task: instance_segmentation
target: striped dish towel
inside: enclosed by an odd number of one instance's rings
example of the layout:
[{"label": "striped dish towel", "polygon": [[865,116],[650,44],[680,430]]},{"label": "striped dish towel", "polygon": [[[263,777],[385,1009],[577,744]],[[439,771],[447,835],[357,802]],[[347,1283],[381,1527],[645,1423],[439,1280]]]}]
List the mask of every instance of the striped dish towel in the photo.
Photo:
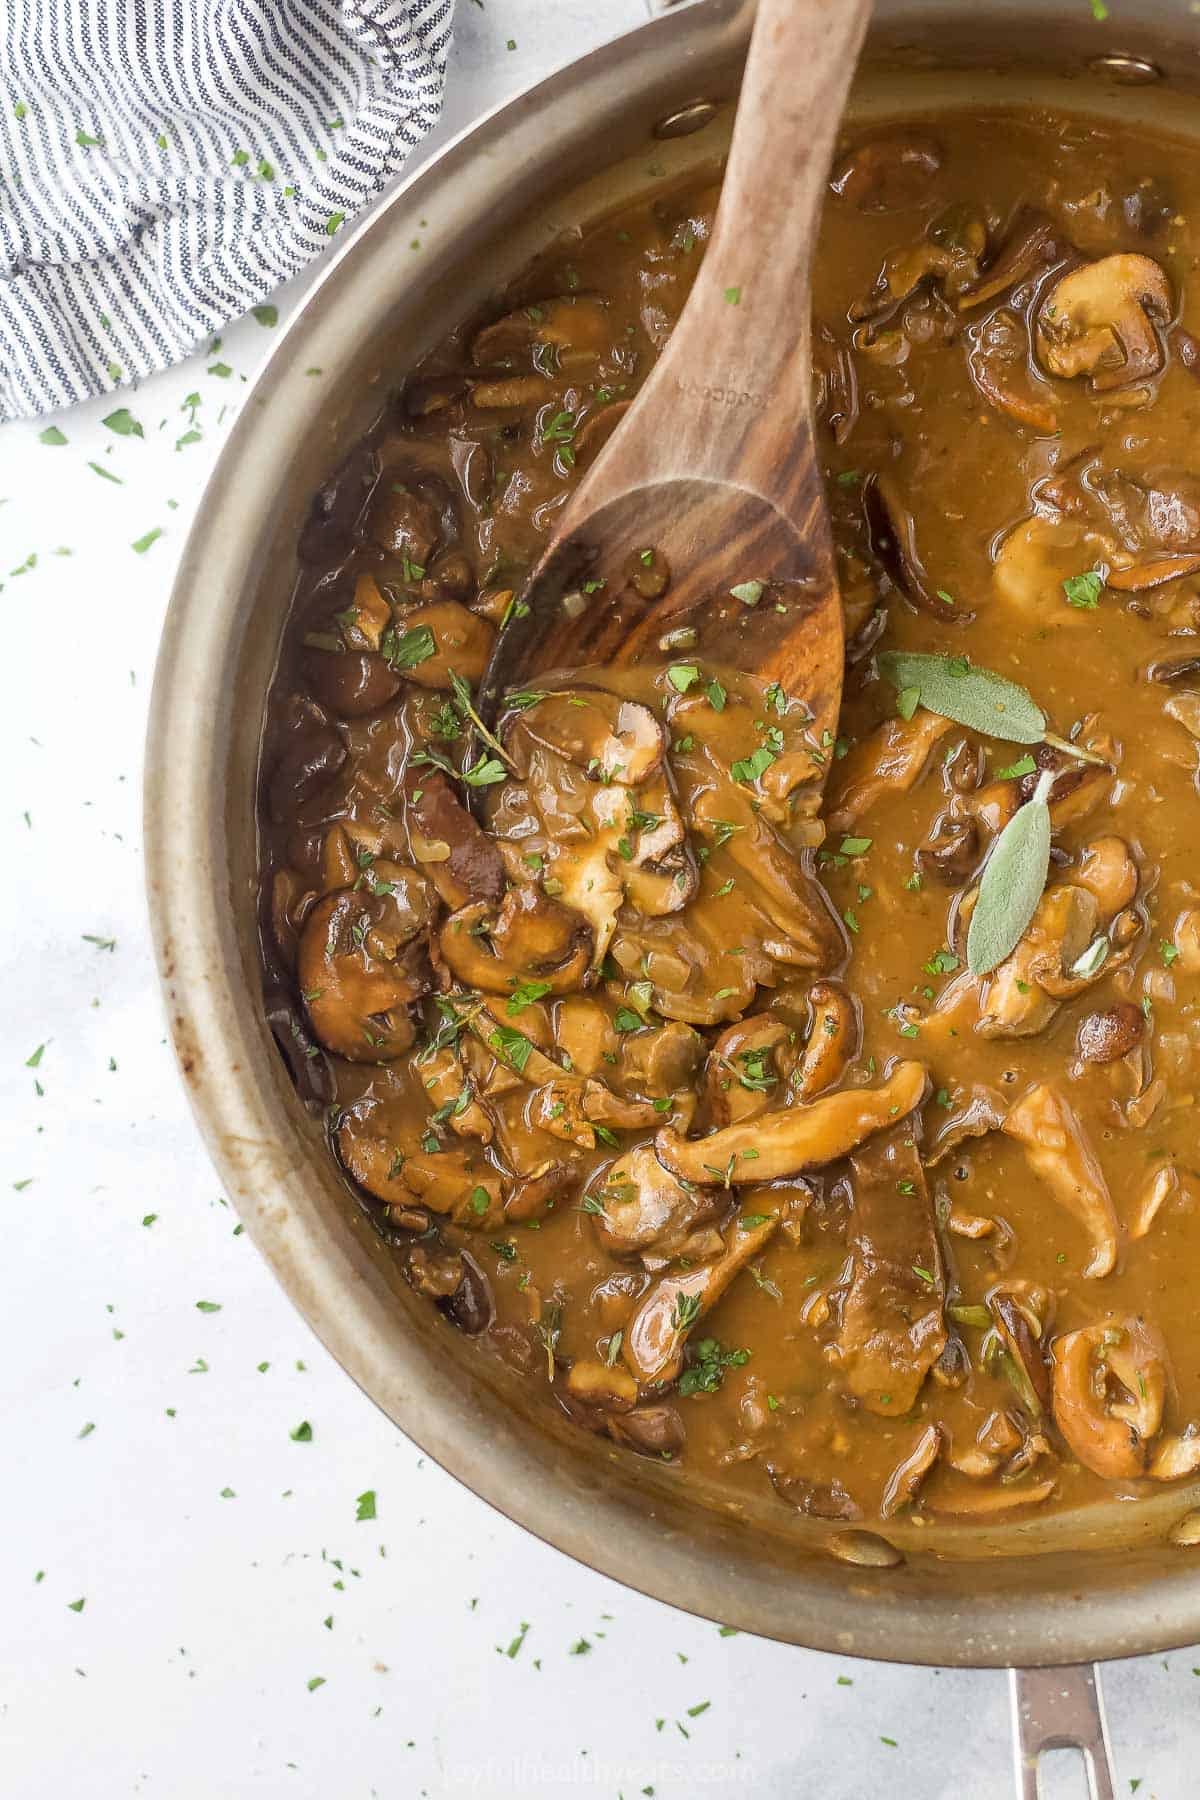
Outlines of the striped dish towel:
[{"label": "striped dish towel", "polygon": [[35,415],[111,389],[174,363],[307,265],[402,165],[438,117],[455,0],[0,0],[0,420]]}]

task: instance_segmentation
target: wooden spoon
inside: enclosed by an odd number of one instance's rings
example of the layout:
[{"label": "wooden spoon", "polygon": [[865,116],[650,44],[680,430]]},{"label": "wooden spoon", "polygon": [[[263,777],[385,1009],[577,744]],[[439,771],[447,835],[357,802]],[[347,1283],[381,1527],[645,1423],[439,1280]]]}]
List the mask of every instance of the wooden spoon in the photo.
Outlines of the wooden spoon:
[{"label": "wooden spoon", "polygon": [[503,692],[541,670],[658,659],[660,638],[686,622],[697,634],[685,653],[759,674],[810,705],[814,734],[836,733],[844,654],[843,622],[812,417],[811,264],[834,142],[870,10],[870,0],[760,0],[717,218],[697,281],[668,345],[627,415],[567,504],[552,538],[498,643],[478,699],[485,714],[494,714]]}]

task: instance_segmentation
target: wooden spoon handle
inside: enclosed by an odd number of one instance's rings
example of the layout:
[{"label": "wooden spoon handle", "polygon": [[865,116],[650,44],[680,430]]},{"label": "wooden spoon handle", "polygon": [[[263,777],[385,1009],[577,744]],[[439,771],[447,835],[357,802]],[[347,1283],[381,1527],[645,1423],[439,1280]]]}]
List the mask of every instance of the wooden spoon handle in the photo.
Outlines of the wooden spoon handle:
[{"label": "wooden spoon handle", "polygon": [[633,410],[588,480],[588,510],[631,488],[680,477],[735,483],[770,500],[791,519],[799,517],[806,475],[811,475],[811,264],[833,148],[872,0],[760,0],[714,234],[685,312]]}]

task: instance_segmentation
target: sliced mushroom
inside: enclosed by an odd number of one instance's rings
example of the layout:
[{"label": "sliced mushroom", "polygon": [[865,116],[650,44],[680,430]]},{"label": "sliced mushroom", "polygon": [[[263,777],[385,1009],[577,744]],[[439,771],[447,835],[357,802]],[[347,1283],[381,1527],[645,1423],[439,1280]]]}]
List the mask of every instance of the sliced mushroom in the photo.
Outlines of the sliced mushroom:
[{"label": "sliced mushroom", "polygon": [[308,804],[326,791],[346,763],[347,747],[325,715],[314,707],[314,717],[303,729],[290,736],[284,749],[274,764],[267,785],[267,798],[271,818],[278,825],[299,815],[299,822],[305,823],[304,810]]},{"label": "sliced mushroom", "polygon": [[720,1201],[710,1192],[683,1186],[660,1163],[651,1146],[643,1145],[615,1161],[589,1189],[590,1206],[600,1244],[617,1256],[635,1256],[653,1248],[661,1260],[679,1253],[697,1226],[710,1223],[720,1210]]},{"label": "sliced mushroom", "polygon": [[1049,519],[1036,514],[1015,526],[999,547],[993,571],[993,587],[998,600],[1014,609],[1031,627],[1043,625],[1049,616],[1059,628],[1085,625],[1091,614],[1067,604],[1062,583],[1108,556],[1107,542],[1072,518]]},{"label": "sliced mushroom", "polygon": [[1093,392],[1103,392],[1156,374],[1163,366],[1163,348],[1157,327],[1165,327],[1173,311],[1174,299],[1164,272],[1154,260],[1137,254],[1117,253],[1064,274],[1043,303],[1037,318],[1037,348],[1039,359],[1051,374],[1069,379],[1088,374]]},{"label": "sliced mushroom", "polygon": [[1087,1279],[1098,1279],[1111,1273],[1116,1264],[1121,1231],[1105,1179],[1080,1119],[1063,1095],[1050,1084],[1040,1083],[1030,1088],[1010,1111],[1002,1129],[1023,1147],[1032,1169],[1083,1228],[1092,1249],[1084,1274]]},{"label": "sliced mushroom", "polygon": [[622,1352],[628,1367],[643,1386],[674,1379],[682,1364],[684,1346],[691,1330],[713,1307],[737,1274],[765,1248],[777,1226],[776,1216],[744,1227],[736,1219],[727,1231],[725,1252],[717,1259],[700,1267],[660,1275],[640,1302],[625,1332]]},{"label": "sliced mushroom", "polygon": [[652,1099],[675,1098],[678,1102],[691,1101],[690,1088],[704,1049],[703,1041],[695,1030],[682,1022],[672,1020],[653,1028],[622,1036],[619,1063],[620,1084]]},{"label": "sliced mushroom", "polygon": [[443,901],[454,910],[472,902],[499,903],[505,888],[505,867],[496,846],[462,804],[449,780],[436,769],[409,767],[404,780],[405,819],[411,853]]},{"label": "sliced mushroom", "polygon": [[572,1396],[588,1405],[624,1412],[636,1405],[639,1392],[637,1382],[627,1369],[591,1358],[577,1360],[568,1372],[566,1380],[567,1389]]},{"label": "sliced mushroom", "polygon": [[1079,1329],[1059,1337],[1054,1344],[1053,1399],[1056,1422],[1074,1455],[1091,1471],[1108,1479],[1132,1479],[1145,1474],[1151,1453],[1151,1442],[1161,1428],[1169,1381],[1166,1348],[1158,1332],[1142,1319],[1126,1316]]},{"label": "sliced mushroom", "polygon": [[669,1459],[679,1455],[685,1447],[686,1435],[684,1425],[677,1409],[669,1404],[641,1405],[626,1413],[613,1416],[607,1423],[608,1435],[616,1442],[643,1454]]},{"label": "sliced mushroom", "polygon": [[945,1348],[944,1281],[932,1205],[911,1125],[899,1124],[854,1156],[851,1164],[848,1266],[829,1296],[836,1328],[826,1353],[841,1372],[852,1395],[871,1412],[891,1418],[906,1413]]},{"label": "sliced mushroom", "polygon": [[958,297],[959,311],[973,310],[1003,296],[1058,260],[1060,252],[1057,227],[1049,216],[1034,209],[1023,207],[1018,212],[1001,247],[978,281]]},{"label": "sliced mushroom", "polygon": [[890,253],[885,259],[872,292],[849,308],[849,318],[855,322],[870,322],[891,316],[923,286],[933,286],[948,300],[954,300],[978,281],[980,257],[987,237],[982,221],[973,215],[964,220],[957,231],[929,235],[917,242]]},{"label": "sliced mushroom", "polygon": [[401,691],[402,682],[380,654],[337,648],[336,639],[330,649],[310,649],[303,658],[305,676],[310,690],[329,712],[342,719],[369,717],[391,703]]},{"label": "sliced mushroom", "polygon": [[1195,1475],[1200,1469],[1200,1433],[1191,1425],[1185,1434],[1170,1434],[1162,1438],[1146,1472],[1151,1479],[1162,1481],[1176,1480]]},{"label": "sliced mushroom", "polygon": [[664,728],[646,706],[594,688],[551,694],[521,714],[514,728],[514,736],[526,735],[586,771],[595,781],[614,782],[625,788],[639,787],[658,772],[667,746]]},{"label": "sliced mushroom", "polygon": [[329,1050],[352,1061],[383,1062],[396,1058],[412,1045],[416,1033],[407,1007],[433,986],[423,938],[432,913],[428,888],[417,870],[378,860],[373,865],[371,887],[345,889],[329,895],[310,911],[301,935],[298,954],[298,981],[313,1029]]},{"label": "sliced mushroom", "polygon": [[831,833],[849,832],[885,795],[907,792],[916,785],[925,770],[934,747],[953,728],[953,722],[920,707],[909,721],[897,717],[884,722],[871,736],[852,748],[832,772],[826,800],[826,820]]},{"label": "sliced mushroom", "polygon": [[887,474],[873,476],[862,486],[863,502],[872,549],[883,570],[896,587],[914,606],[938,619],[961,624],[968,624],[974,615],[946,599],[930,579],[916,542],[916,521],[895,479]]},{"label": "sliced mushroom", "polygon": [[462,986],[492,994],[510,993],[530,982],[549,994],[568,993],[580,985],[592,959],[592,933],[585,918],[531,886],[510,889],[496,911],[486,901],[468,906],[446,919],[438,936],[442,959]]},{"label": "sliced mushroom", "polygon": [[810,1101],[838,1083],[858,1051],[861,1032],[858,1010],[854,1001],[845,990],[831,982],[818,982],[809,993],[810,1018],[808,1034],[799,1063],[791,1079],[792,1090],[801,1101]]},{"label": "sliced mushroom", "polygon": [[[384,636],[381,650],[390,663],[400,669],[405,679],[425,689],[449,690],[452,671],[473,686],[479,682],[488,664],[495,639],[495,630],[483,617],[456,601],[447,599],[409,608],[397,614],[391,633]],[[426,630],[431,634],[435,652],[414,663],[402,655],[402,647],[407,634]]]},{"label": "sliced mushroom", "polygon": [[619,1041],[609,1013],[597,999],[578,993],[564,997],[558,1006],[555,1022],[555,1040],[568,1068],[583,1077],[603,1076],[605,1064],[616,1062]]},{"label": "sliced mushroom", "polygon": [[942,167],[943,153],[936,139],[918,130],[904,129],[880,133],[853,146],[838,158],[830,178],[830,188],[838,197],[862,212],[898,211],[919,205],[926,199],[932,179]]},{"label": "sliced mushroom", "polygon": [[937,1424],[930,1424],[920,1430],[913,1447],[892,1472],[886,1483],[880,1505],[880,1516],[885,1519],[892,1517],[915,1500],[922,1483],[937,1461],[943,1445],[943,1432]]},{"label": "sliced mushroom", "polygon": [[[1051,1408],[1050,1376],[1041,1345],[1044,1328],[1049,1319],[1035,1313],[1025,1296],[1006,1287],[996,1287],[988,1295],[988,1306],[995,1321],[996,1331],[1009,1366],[1004,1370],[1032,1418],[1038,1420]],[[1048,1313],[1049,1300],[1047,1296],[1042,1313]]]},{"label": "sliced mushroom", "polygon": [[1146,1236],[1162,1208],[1166,1203],[1182,1193],[1182,1185],[1175,1162],[1171,1161],[1162,1165],[1151,1174],[1141,1192],[1129,1228],[1131,1238],[1136,1239]]},{"label": "sliced mushroom", "polygon": [[1020,315],[1003,307],[970,329],[967,365],[973,381],[983,398],[1000,412],[1043,436],[1053,436],[1058,428],[1057,415],[1047,389],[1041,387],[1029,362],[1028,336]]},{"label": "sliced mushroom", "polygon": [[765,1467],[772,1486],[779,1497],[803,1515],[829,1521],[852,1523],[861,1520],[865,1514],[840,1479],[818,1481],[804,1474],[788,1470],[770,1461]]},{"label": "sliced mushroom", "polygon": [[[471,360],[477,368],[533,366],[544,374],[591,364],[604,352],[612,330],[604,302],[594,295],[577,294],[556,297],[519,307],[478,332],[471,345]],[[552,353],[547,357],[538,353],[545,349]]]},{"label": "sliced mushroom", "polygon": [[402,1209],[416,1204],[470,1229],[495,1230],[503,1221],[504,1183],[498,1172],[476,1152],[460,1149],[444,1149],[430,1155],[416,1146],[398,1149],[392,1138],[373,1131],[370,1117],[364,1120],[352,1113],[344,1117],[337,1131],[338,1149],[346,1169],[363,1188],[385,1203]]},{"label": "sliced mushroom", "polygon": [[[934,1168],[969,1140],[983,1136],[1002,1127],[1006,1112],[1005,1104],[994,1090],[983,1084],[973,1084],[965,1101],[953,1109],[935,1134],[924,1155],[925,1168]],[[991,1221],[986,1221],[988,1229],[992,1228]]]},{"label": "sliced mushroom", "polygon": [[681,1179],[699,1185],[761,1183],[792,1175],[845,1157],[876,1132],[907,1116],[922,1100],[927,1078],[923,1064],[897,1061],[880,1087],[844,1090],[749,1123],[729,1126],[697,1140],[686,1140],[668,1126],[659,1130],[655,1142],[660,1160]]},{"label": "sliced mushroom", "polygon": [[1066,980],[1094,939],[1101,916],[1094,893],[1079,884],[1059,883],[1046,891],[1017,946],[984,982],[977,1030],[985,1037],[1025,1037],[1041,1031],[1055,1014],[1058,1004],[1051,991],[1054,980]]},{"label": "sliced mushroom", "polygon": [[448,1045],[422,1054],[413,1065],[416,1075],[432,1102],[435,1113],[448,1108],[448,1123],[457,1136],[475,1138],[488,1145],[494,1138],[494,1121],[473,1096],[468,1076],[456,1048]]},{"label": "sliced mushroom", "polygon": [[705,1097],[711,1119],[719,1128],[753,1120],[786,1098],[788,1080],[796,1062],[795,1031],[779,1019],[766,1014],[741,1020],[723,1031],[710,1050],[705,1073]]}]

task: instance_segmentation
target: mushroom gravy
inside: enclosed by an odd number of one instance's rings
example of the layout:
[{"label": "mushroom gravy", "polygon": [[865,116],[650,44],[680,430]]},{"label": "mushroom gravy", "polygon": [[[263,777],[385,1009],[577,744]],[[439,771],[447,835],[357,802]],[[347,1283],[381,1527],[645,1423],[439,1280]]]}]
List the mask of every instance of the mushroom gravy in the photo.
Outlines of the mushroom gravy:
[{"label": "mushroom gravy", "polygon": [[[810,733],[805,699],[708,661],[686,622],[638,667],[539,674],[481,731],[475,690],[556,509],[617,422],[678,317],[705,243],[718,185],[660,189],[555,246],[490,313],[428,355],[316,501],[300,545],[301,574],[267,711],[261,806],[262,932],[269,1016],[303,1094],[326,1113],[330,1148],[419,1291],[587,1429],[743,1491],[769,1482],[782,1501],[818,1518],[984,1520],[1139,1493],[1200,1470],[1200,1387],[1185,1272],[1200,1265],[1199,1174],[1192,1109],[1200,1045],[1200,852],[1195,831],[1200,700],[1200,478],[1189,466],[1200,407],[1194,146],[1054,112],[997,112],[883,124],[849,141],[834,170],[815,279],[816,401],[847,623],[846,691],[837,740]],[[768,570],[750,569],[722,606],[779,606]],[[649,599],[667,578],[649,545],[630,582]]]}]

